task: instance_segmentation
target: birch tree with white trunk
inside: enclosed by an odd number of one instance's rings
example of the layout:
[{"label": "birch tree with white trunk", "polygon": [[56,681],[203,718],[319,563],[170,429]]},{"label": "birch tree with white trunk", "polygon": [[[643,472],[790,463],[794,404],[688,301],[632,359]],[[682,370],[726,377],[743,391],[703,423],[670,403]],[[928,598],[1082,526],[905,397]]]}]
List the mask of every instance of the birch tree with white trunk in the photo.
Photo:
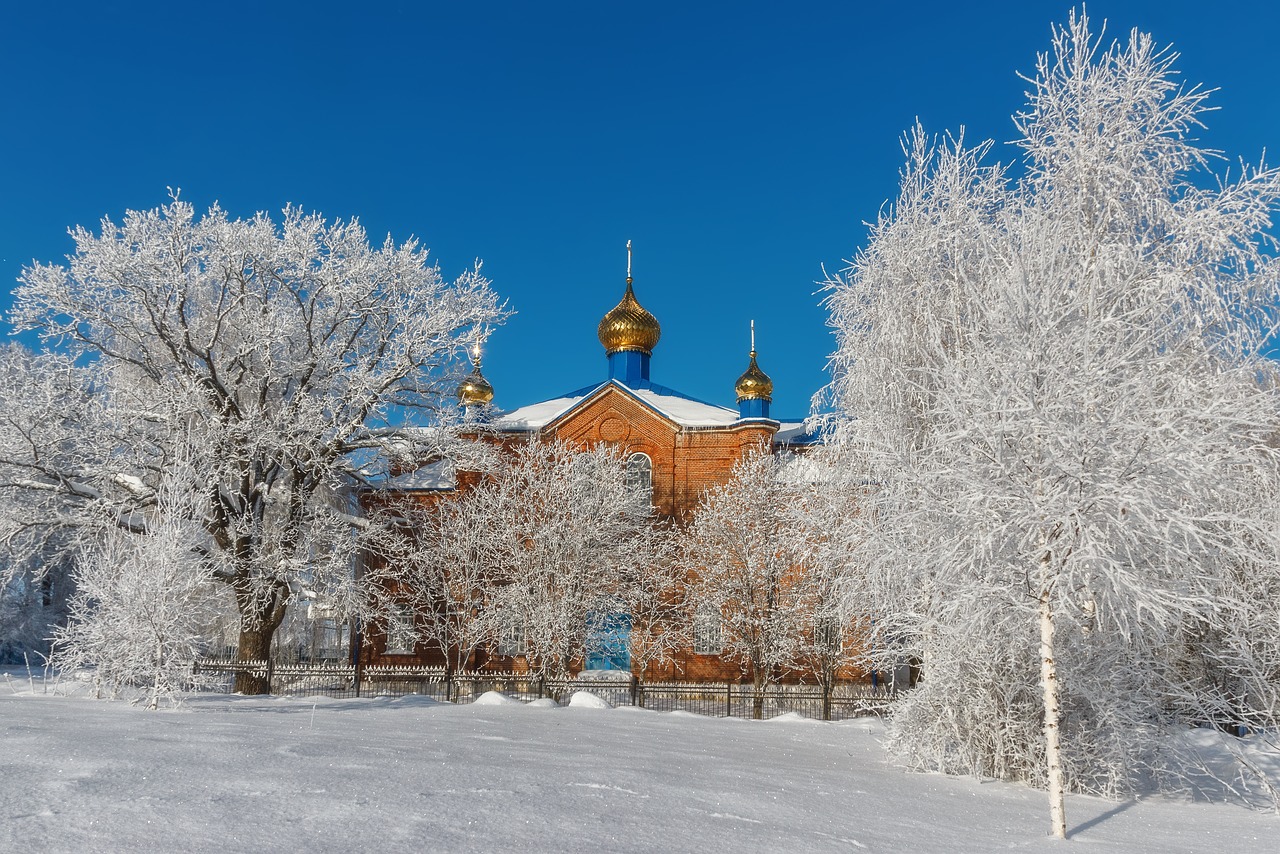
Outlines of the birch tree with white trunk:
[{"label": "birch tree with white trunk", "polygon": [[[1249,586],[1275,590],[1276,369],[1264,355],[1279,294],[1268,229],[1280,190],[1277,171],[1259,166],[1217,180],[1207,169],[1214,156],[1191,138],[1207,108],[1206,91],[1177,82],[1173,54],[1135,30],[1126,41],[1104,45],[1082,12],[1054,32],[1052,50],[1039,57],[1024,110],[1015,117],[1023,159],[1017,170],[985,163],[992,146],[930,140],[919,127],[908,138],[900,195],[874,226],[867,247],[827,285],[837,343],[831,394],[840,414],[830,450],[852,479],[872,484],[865,511],[832,522],[855,529],[856,603],[876,617],[873,645],[889,667],[905,652],[923,662],[924,682],[900,701],[891,722],[896,750],[916,767],[1030,781],[1049,789],[1052,833],[1065,838],[1064,790],[1124,795],[1179,768],[1165,749],[1178,725],[1237,719],[1276,722],[1274,662],[1274,604],[1250,599]],[[1247,701],[1188,680],[1186,651],[1194,639],[1227,636],[1235,645],[1206,640],[1199,647],[1223,674],[1255,685]]]},{"label": "birch tree with white trunk", "polygon": [[[454,410],[451,399],[466,345],[506,314],[478,266],[447,282],[414,241],[371,247],[358,222],[333,222],[290,206],[278,224],[265,214],[235,221],[216,205],[199,218],[190,204],[176,199],[156,210],[127,213],[119,224],[104,218],[98,232],[74,228],[75,251],[64,265],[37,263],[23,270],[10,318],[18,330],[33,330],[68,356],[41,355],[41,377],[65,367],[64,397],[27,393],[9,401],[0,484],[25,496],[32,518],[69,527],[105,517],[142,535],[162,472],[174,459],[171,436],[189,437],[200,476],[197,520],[210,535],[213,578],[231,593],[240,616],[238,657],[265,659],[289,604],[303,585],[340,605],[357,601],[350,568],[360,542],[347,490],[370,481],[368,462],[425,452],[421,440],[439,441],[448,431],[402,431],[406,411],[430,419]],[[265,680],[241,673],[235,687],[246,694],[267,691]],[[50,417],[36,422],[22,408],[42,408]]]}]

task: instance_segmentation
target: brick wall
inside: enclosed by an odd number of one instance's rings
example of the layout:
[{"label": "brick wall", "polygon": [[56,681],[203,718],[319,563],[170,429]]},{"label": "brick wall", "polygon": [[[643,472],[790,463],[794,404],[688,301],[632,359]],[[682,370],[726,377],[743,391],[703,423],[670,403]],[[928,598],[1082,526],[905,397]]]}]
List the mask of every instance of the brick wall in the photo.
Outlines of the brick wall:
[{"label": "brick wall", "polygon": [[571,444],[588,447],[603,443],[619,446],[627,453],[645,453],[653,463],[654,505],[664,517],[686,520],[696,507],[703,493],[712,486],[727,482],[734,464],[750,451],[767,446],[774,432],[773,427],[758,423],[720,428],[682,428],[622,391],[609,387],[561,420],[548,426],[543,438],[559,438]]},{"label": "brick wall", "polygon": [[[756,422],[712,428],[684,428],[617,388],[607,387],[533,437],[525,434],[478,435],[474,438],[510,447],[529,438],[550,440],[556,438],[582,448],[605,444],[615,445],[627,453],[645,453],[652,462],[653,502],[659,514],[678,523],[688,522],[706,490],[730,480],[733,466],[747,454],[770,445],[774,430],[769,424]],[[646,680],[680,679],[690,681],[735,681],[751,675],[742,664],[713,655],[699,655],[685,648],[663,664],[648,664],[639,675]],[[420,647],[411,655],[386,655],[385,638],[377,625],[366,628],[363,654],[367,662],[397,664],[444,664],[441,650]],[[500,657],[480,651],[474,663],[478,668],[525,671],[528,663],[521,657]],[[457,493],[412,493],[409,499],[433,504]],[[465,491],[480,481],[481,474],[458,472],[458,490]],[[844,667],[841,678],[860,678],[866,675]],[[804,675],[795,671],[781,675],[788,681],[796,681]]]}]

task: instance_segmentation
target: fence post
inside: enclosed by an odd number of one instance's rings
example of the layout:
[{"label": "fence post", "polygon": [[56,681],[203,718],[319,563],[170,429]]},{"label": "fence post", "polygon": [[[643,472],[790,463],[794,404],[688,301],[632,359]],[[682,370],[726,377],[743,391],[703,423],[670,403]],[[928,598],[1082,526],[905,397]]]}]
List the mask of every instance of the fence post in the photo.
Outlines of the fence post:
[{"label": "fence post", "polygon": [[822,687],[822,719],[825,721],[831,721],[831,682],[824,681]]},{"label": "fence post", "polygon": [[361,697],[361,689],[364,671],[363,657],[358,651],[356,655],[354,680],[355,694],[356,698]]},{"label": "fence post", "polygon": [[726,682],[726,717],[732,717],[732,688],[733,686],[731,682]]},{"label": "fence post", "polygon": [[545,674],[539,674],[538,679],[538,698],[541,699],[545,697]]}]

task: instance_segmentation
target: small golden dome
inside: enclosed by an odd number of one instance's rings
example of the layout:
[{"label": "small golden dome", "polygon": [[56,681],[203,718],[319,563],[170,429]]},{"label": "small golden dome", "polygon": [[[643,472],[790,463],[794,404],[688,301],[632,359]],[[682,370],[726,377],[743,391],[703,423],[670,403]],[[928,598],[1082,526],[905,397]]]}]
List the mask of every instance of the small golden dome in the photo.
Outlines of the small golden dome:
[{"label": "small golden dome", "polygon": [[760,399],[771,402],[771,397],[773,389],[773,382],[757,365],[756,352],[754,348],[750,353],[750,361],[747,369],[736,382],[735,387],[738,402],[751,399]]},{"label": "small golden dome", "polygon": [[481,371],[481,361],[478,351],[473,358],[473,370],[459,385],[456,392],[460,405],[465,407],[488,404],[494,399],[494,390],[490,383],[485,379]]},{"label": "small golden dome", "polygon": [[655,317],[638,303],[632,289],[631,278],[628,277],[626,291],[620,303],[606,314],[599,324],[598,335],[608,354],[624,351],[638,351],[650,356],[661,336],[660,325]]}]

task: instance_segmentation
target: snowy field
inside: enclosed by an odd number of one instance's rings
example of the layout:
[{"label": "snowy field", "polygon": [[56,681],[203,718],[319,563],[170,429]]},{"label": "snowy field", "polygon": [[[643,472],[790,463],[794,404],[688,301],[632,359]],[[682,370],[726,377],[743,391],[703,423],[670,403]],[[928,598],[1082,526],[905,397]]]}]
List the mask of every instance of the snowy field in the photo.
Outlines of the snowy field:
[{"label": "snowy field", "polygon": [[[886,763],[877,719],[825,724],[791,717],[756,723],[623,708],[556,707],[548,700],[525,706],[491,694],[473,706],[452,706],[418,698],[341,700],[281,699],[196,695],[177,711],[148,712],[129,705],[30,691],[25,676],[14,673],[0,681],[0,851],[492,851],[966,852],[1067,850],[1048,837],[1045,795],[1016,785],[906,773]],[[1170,798],[1119,803],[1084,797],[1068,798],[1069,849],[1074,852],[1280,852],[1280,817],[1233,804]],[[1276,770],[1280,757],[1262,755]]]}]

